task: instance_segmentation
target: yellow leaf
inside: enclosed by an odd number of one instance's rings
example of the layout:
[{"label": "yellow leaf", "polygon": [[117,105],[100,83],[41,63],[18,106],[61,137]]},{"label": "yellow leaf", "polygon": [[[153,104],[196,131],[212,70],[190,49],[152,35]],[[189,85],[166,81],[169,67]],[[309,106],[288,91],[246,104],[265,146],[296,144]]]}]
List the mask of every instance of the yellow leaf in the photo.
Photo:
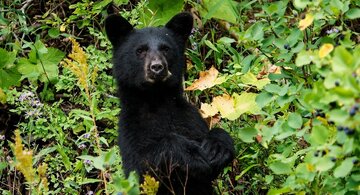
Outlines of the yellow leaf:
[{"label": "yellow leaf", "polygon": [[323,45],[322,45],[320,49],[319,50],[319,57],[322,58],[323,58],[329,54],[334,48],[335,47],[331,44],[327,43]]},{"label": "yellow leaf", "polygon": [[7,96],[6,95],[0,87],[0,103],[1,103],[5,104],[6,102]]},{"label": "yellow leaf", "polygon": [[231,117],[234,112],[235,114],[235,104],[234,99],[227,94],[223,94],[222,96],[218,96],[214,98],[213,97],[213,101],[211,105],[217,109],[218,111],[219,109],[220,114],[225,118]]},{"label": "yellow leaf", "polygon": [[66,30],[66,27],[63,23],[60,27],[60,31],[63,32]]},{"label": "yellow leaf", "polygon": [[210,104],[205,103],[201,103],[201,106],[200,111],[202,115],[203,118],[206,118],[214,116],[216,113],[217,115],[218,109]]},{"label": "yellow leaf", "polygon": [[252,93],[244,92],[239,95],[235,93],[234,92],[233,97],[235,101],[235,106],[237,113],[239,116],[244,113],[249,113],[254,114],[260,111],[259,107],[257,106],[256,99],[257,95],[256,93]]},{"label": "yellow leaf", "polygon": [[217,77],[219,72],[213,67],[212,66],[209,70],[200,72],[200,77],[191,85],[184,90],[195,90],[197,89],[202,90],[213,87],[215,85],[220,83]]},{"label": "yellow leaf", "polygon": [[303,31],[304,30],[313,23],[314,17],[313,15],[308,13],[304,19],[300,20],[299,25],[299,29]]}]

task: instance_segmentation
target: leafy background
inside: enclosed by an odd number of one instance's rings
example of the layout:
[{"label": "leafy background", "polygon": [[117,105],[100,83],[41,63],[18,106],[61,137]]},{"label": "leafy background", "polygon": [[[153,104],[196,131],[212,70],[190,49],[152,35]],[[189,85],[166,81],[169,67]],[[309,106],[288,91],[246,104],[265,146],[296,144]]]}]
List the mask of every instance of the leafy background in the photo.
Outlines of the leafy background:
[{"label": "leafy background", "polygon": [[117,127],[117,115],[121,109],[116,96],[116,87],[111,74],[111,46],[104,33],[103,22],[109,13],[120,13],[138,28],[162,25],[182,9],[191,12],[195,15],[195,24],[186,53],[187,59],[187,72],[185,76],[186,97],[197,107],[212,127],[221,126],[235,138],[237,157],[213,184],[219,194],[357,194],[360,189],[360,110],[360,2],[353,0],[287,0],[283,1],[229,0],[175,0],[170,3],[164,0],[121,0],[83,1],[67,0],[37,1],[5,0],[0,2],[0,147],[0,192],[4,194],[155,194],[159,182],[149,177],[144,184],[138,184],[136,175],[125,178],[122,171],[119,150],[116,145]]}]

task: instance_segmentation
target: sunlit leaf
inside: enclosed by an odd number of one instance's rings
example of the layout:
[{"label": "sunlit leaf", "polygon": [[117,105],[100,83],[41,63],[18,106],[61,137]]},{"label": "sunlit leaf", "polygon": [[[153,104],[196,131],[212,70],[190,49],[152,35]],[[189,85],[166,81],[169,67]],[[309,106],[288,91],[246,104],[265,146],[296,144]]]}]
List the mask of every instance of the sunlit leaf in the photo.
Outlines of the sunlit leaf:
[{"label": "sunlit leaf", "polygon": [[299,25],[299,29],[303,31],[304,30],[313,23],[314,19],[314,16],[312,14],[308,13],[309,14],[306,14],[305,18],[301,20],[300,19]]},{"label": "sunlit leaf", "polygon": [[206,118],[211,117],[218,113],[218,109],[210,104],[205,103],[201,103],[201,106],[200,111],[202,115],[203,118]]},{"label": "sunlit leaf", "polygon": [[351,158],[347,158],[346,160],[342,161],[342,162],[339,166],[335,168],[334,173],[334,177],[338,178],[343,177],[344,177],[350,173],[352,168],[353,168],[353,163]]},{"label": "sunlit leaf", "polygon": [[327,44],[322,45],[320,49],[319,50],[319,57],[322,58],[323,58],[329,54],[334,48],[335,47],[331,44],[327,43]]},{"label": "sunlit leaf", "polygon": [[[235,106],[234,99],[230,96],[227,94],[223,94],[222,96],[218,96],[213,99],[212,106],[219,110],[221,115],[225,118],[233,118],[232,116],[235,112]],[[235,116],[234,120],[236,118]]]},{"label": "sunlit leaf", "polygon": [[238,3],[234,1],[225,0],[203,0],[203,4],[206,9],[204,11],[204,18],[208,19],[212,18],[216,18],[228,21],[229,22],[235,23],[238,15],[235,9]]},{"label": "sunlit leaf", "polygon": [[303,121],[301,115],[297,113],[290,113],[288,119],[288,125],[291,127],[296,129],[301,128]]},{"label": "sunlit leaf", "polygon": [[222,77],[218,78],[218,70],[215,69],[217,68],[211,67],[209,70],[200,72],[200,77],[191,85],[184,90],[203,90],[209,88],[210,88],[225,81]]},{"label": "sunlit leaf", "polygon": [[271,163],[269,166],[269,167],[274,173],[275,174],[279,175],[282,174],[288,174],[292,172],[292,166],[288,163],[284,163],[280,161],[278,161]]},{"label": "sunlit leaf", "polygon": [[250,72],[249,72],[247,73],[241,77],[241,81],[245,84],[253,85],[257,87],[260,90],[266,85],[271,82],[270,81],[268,78],[258,79],[255,77],[255,75]]},{"label": "sunlit leaf", "polygon": [[323,126],[317,125],[318,126],[314,126],[310,135],[310,142],[311,144],[317,146],[315,145],[320,145],[325,144],[328,138],[329,134],[329,132],[327,128]]},{"label": "sunlit leaf", "polygon": [[345,16],[350,19],[355,19],[360,18],[360,8],[351,8],[350,10],[346,12]]},{"label": "sunlit leaf", "polygon": [[316,164],[316,166],[315,166],[317,171],[323,172],[327,171],[333,167],[334,167],[335,163],[330,160],[329,157],[324,157],[320,159]]},{"label": "sunlit leaf", "polygon": [[234,94],[233,96],[235,100],[235,105],[237,113],[239,116],[244,113],[248,113],[255,114],[260,110],[256,102],[256,98],[258,94],[244,92],[240,94],[242,95]]},{"label": "sunlit leaf", "polygon": [[304,65],[310,64],[313,59],[312,53],[311,51],[307,51],[303,50],[304,51],[300,51],[297,55],[297,57],[295,61],[296,66],[300,67]]}]

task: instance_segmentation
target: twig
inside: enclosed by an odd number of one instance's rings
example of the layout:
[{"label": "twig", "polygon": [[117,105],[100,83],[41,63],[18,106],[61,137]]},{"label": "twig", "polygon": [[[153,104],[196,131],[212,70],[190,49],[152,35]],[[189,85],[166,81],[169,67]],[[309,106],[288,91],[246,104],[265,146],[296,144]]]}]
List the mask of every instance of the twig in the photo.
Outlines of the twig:
[{"label": "twig", "polygon": [[23,2],[23,5],[20,10],[23,11],[21,12],[25,14],[25,10],[33,0],[25,0],[27,1]]}]

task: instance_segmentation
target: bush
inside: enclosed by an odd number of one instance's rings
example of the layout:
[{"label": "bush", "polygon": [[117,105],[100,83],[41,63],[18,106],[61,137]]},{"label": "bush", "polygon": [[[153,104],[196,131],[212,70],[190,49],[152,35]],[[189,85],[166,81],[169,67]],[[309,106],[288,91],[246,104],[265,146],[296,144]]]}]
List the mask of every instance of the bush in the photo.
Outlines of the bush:
[{"label": "bush", "polygon": [[360,34],[360,2],[347,0],[301,1],[237,1],[233,0],[175,1],[170,4],[165,0],[151,1],[106,0],[98,1],[24,1],[4,1],[0,3],[0,126],[0,187],[2,194],[17,194],[22,193],[43,194],[107,194],[120,192],[126,194],[154,194],[158,182],[148,176],[146,183],[138,184],[136,174],[125,179],[121,167],[121,157],[116,144],[117,115],[121,108],[116,97],[116,87],[111,75],[111,47],[104,34],[102,22],[109,12],[119,12],[138,28],[153,25],[161,25],[181,10],[191,11],[195,17],[195,27],[191,36],[187,56],[186,95],[200,110],[211,126],[220,126],[229,131],[236,141],[237,157],[214,184],[219,194],[356,194],[360,189],[360,122]]}]

